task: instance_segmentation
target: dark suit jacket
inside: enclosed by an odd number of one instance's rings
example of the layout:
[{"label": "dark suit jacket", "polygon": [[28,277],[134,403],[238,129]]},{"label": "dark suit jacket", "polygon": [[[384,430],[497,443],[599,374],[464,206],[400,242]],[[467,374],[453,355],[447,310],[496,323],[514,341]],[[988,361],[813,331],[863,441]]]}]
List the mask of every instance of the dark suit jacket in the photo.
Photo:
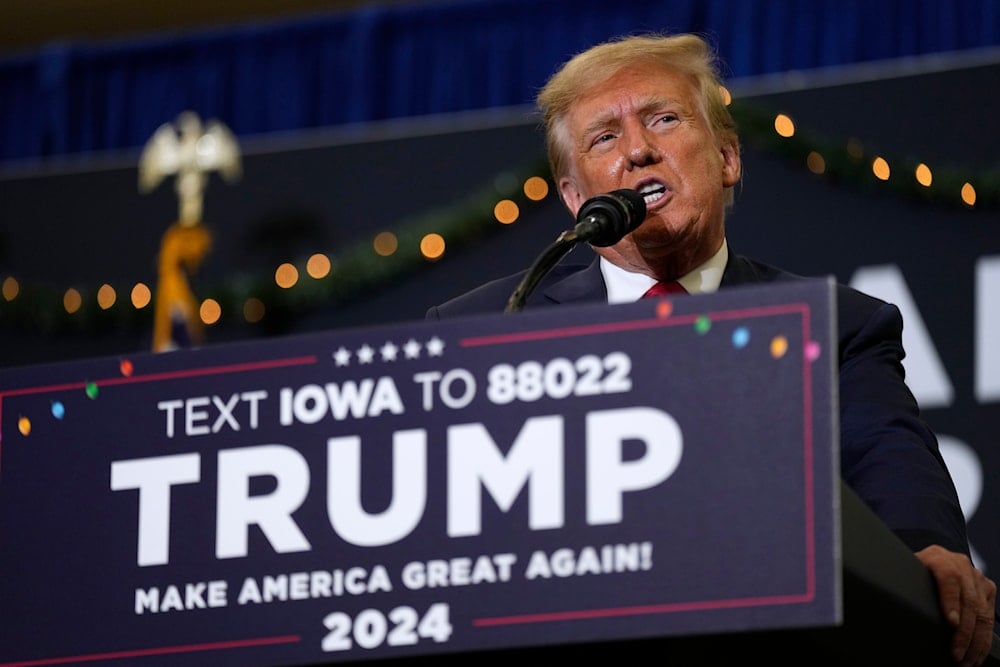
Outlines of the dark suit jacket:
[{"label": "dark suit jacket", "polygon": [[[836,291],[839,351],[839,391],[842,480],[914,551],[935,543],[957,552],[969,553],[965,522],[954,486],[941,456],[935,435],[922,419],[915,399],[904,382],[902,335],[902,317],[898,307],[839,284]],[[607,290],[596,259],[588,265],[556,265],[538,284],[525,303],[524,309],[607,300]],[[520,283],[523,273],[495,280],[429,310],[426,317],[434,319],[463,315],[503,312],[511,294]],[[721,283],[721,288],[754,283],[807,279],[731,252]]]}]

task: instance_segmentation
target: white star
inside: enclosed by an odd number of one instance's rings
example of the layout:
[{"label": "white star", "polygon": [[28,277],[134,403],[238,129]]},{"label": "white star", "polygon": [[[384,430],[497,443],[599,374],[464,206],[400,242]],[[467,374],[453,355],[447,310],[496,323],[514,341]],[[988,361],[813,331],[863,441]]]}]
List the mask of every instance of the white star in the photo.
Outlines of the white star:
[{"label": "white star", "polygon": [[388,340],[380,349],[381,353],[382,361],[387,362],[396,360],[399,349],[395,344]]},{"label": "white star", "polygon": [[445,345],[444,341],[435,336],[427,342],[426,346],[429,356],[441,356]]},{"label": "white star", "polygon": [[368,364],[372,363],[374,356],[374,349],[367,344],[365,344],[360,348],[358,349],[356,353],[359,363],[364,364]]},{"label": "white star", "polygon": [[342,346],[334,352],[333,357],[337,367],[350,365],[351,352]]},{"label": "white star", "polygon": [[407,359],[416,359],[420,357],[421,345],[417,341],[411,338],[404,346],[404,354]]}]

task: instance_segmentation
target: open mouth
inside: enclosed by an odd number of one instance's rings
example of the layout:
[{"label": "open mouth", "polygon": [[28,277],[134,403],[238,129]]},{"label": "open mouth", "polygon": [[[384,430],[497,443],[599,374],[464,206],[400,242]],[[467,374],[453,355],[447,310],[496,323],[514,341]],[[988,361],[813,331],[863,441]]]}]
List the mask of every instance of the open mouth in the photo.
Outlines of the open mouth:
[{"label": "open mouth", "polygon": [[654,182],[652,183],[648,183],[637,189],[637,191],[642,195],[647,206],[649,206],[663,198],[666,193],[666,188],[662,183]]}]

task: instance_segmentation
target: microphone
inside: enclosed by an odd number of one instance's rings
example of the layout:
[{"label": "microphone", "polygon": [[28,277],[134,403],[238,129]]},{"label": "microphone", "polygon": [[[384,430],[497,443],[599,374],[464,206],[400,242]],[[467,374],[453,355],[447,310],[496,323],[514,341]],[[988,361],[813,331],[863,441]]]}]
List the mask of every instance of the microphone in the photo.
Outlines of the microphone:
[{"label": "microphone", "polygon": [[577,241],[587,242],[595,246],[604,247],[614,245],[643,222],[646,214],[646,207],[644,199],[637,191],[629,189],[621,189],[598,195],[584,202],[578,212],[573,232]]},{"label": "microphone", "polygon": [[637,192],[630,189],[621,189],[609,193],[598,195],[584,202],[577,214],[577,222],[573,230],[566,230],[536,259],[509,298],[505,309],[507,313],[521,311],[527,298],[539,282],[576,243],[587,242],[595,246],[607,246],[614,245],[643,222],[646,212],[645,199]]}]

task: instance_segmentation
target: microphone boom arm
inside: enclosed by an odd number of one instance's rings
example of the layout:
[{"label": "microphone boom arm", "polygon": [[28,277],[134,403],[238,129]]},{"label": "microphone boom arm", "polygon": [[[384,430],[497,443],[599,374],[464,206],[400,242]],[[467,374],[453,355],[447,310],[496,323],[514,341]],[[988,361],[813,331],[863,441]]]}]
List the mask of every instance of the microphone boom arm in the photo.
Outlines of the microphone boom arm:
[{"label": "microphone boom arm", "polygon": [[526,300],[538,283],[555,265],[564,256],[572,249],[578,241],[575,230],[566,230],[538,256],[517,287],[509,297],[504,313],[521,311]]},{"label": "microphone boom arm", "polygon": [[646,214],[646,206],[642,195],[633,190],[622,189],[595,196],[585,202],[577,212],[577,222],[573,229],[564,231],[536,260],[526,273],[518,286],[510,296],[504,312],[509,313],[521,310],[530,294],[539,282],[576,243],[587,242],[595,246],[609,246],[616,243],[642,223]]}]

